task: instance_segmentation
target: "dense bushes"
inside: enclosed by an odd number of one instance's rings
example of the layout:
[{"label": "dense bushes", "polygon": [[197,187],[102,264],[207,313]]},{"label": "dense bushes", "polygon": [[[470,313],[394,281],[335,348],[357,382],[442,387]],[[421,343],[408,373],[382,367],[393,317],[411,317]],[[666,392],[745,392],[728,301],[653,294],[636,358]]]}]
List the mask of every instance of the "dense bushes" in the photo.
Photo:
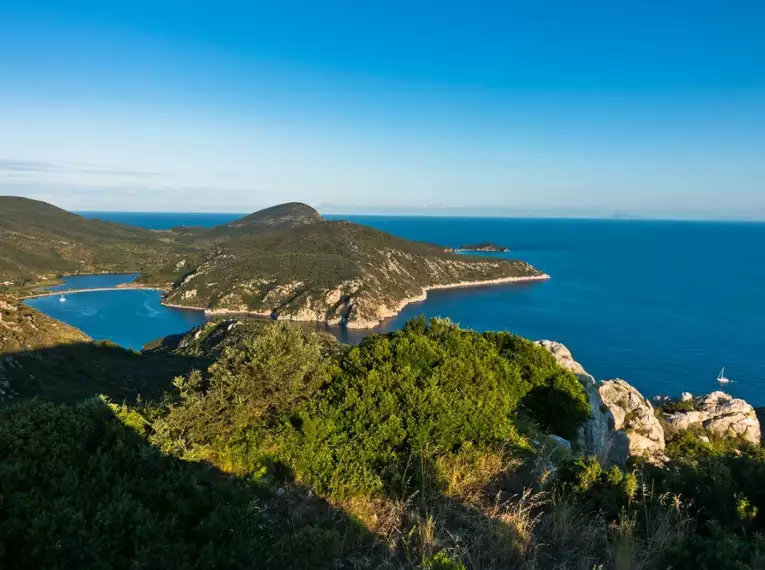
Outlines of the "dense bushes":
[{"label": "dense bushes", "polygon": [[114,414],[130,415],[124,410],[95,399],[74,408],[32,401],[2,411],[0,423],[0,568],[235,568],[267,560],[262,544],[267,544],[265,526],[255,495],[235,482],[225,482],[200,467],[165,456],[124,425]]},{"label": "dense bushes", "polygon": [[663,567],[680,569],[749,570],[765,568],[765,510],[765,491],[761,483],[765,478],[765,450],[742,440],[728,439],[701,440],[691,432],[682,432],[667,442],[668,463],[662,467],[643,465],[638,471],[626,473],[615,467],[605,471],[594,459],[576,459],[560,470],[559,487],[574,493],[592,514],[605,516],[614,522],[615,528],[623,528],[624,521],[631,521],[640,536],[649,537],[654,533],[655,521],[672,513],[666,507],[674,505],[686,518],[677,518],[671,528],[658,527],[665,533],[675,533],[674,537],[663,545],[658,563]]},{"label": "dense bushes", "polygon": [[242,337],[239,343],[225,347],[222,354],[209,368],[206,377],[198,372],[174,380],[178,398],[169,399],[158,413],[160,417],[154,422],[154,442],[168,452],[185,452],[196,446],[207,445],[209,449],[220,451],[228,445],[231,437],[242,430],[266,427],[302,399],[306,398],[329,380],[334,360],[326,357],[328,348],[324,338],[288,324],[274,324],[267,327],[257,328],[257,334]]},{"label": "dense bushes", "polygon": [[545,428],[560,428],[570,436],[589,411],[583,389],[572,375],[560,369],[543,349],[512,335],[485,335],[463,330],[446,321],[416,319],[396,334],[370,336],[358,346],[339,353],[338,358],[328,357],[322,339],[290,325],[274,325],[252,339],[226,349],[204,379],[199,373],[177,381],[181,401],[168,404],[168,413],[156,421],[154,441],[167,451],[181,452],[193,457],[215,458],[219,465],[241,474],[272,475],[275,468],[291,473],[316,490],[338,496],[399,494],[411,488],[439,488],[438,458],[500,452],[523,443],[516,430],[516,418],[522,400],[534,420]]}]

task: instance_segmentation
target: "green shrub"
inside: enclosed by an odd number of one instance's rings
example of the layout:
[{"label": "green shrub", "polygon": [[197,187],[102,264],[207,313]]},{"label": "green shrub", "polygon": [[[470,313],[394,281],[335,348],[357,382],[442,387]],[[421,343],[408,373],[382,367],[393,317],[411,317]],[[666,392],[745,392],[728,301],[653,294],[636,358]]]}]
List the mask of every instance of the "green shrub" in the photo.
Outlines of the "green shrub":
[{"label": "green shrub", "polygon": [[[371,336],[342,356],[339,372],[328,386],[303,405],[284,427],[282,448],[299,477],[317,489],[343,495],[361,493],[402,492],[412,485],[436,485],[434,481],[426,480],[436,457],[479,449],[498,449],[518,440],[514,421],[521,401],[535,385],[543,388],[554,413],[560,413],[559,404],[573,400],[586,403],[582,386],[563,372],[543,349],[511,336],[485,335],[460,329],[448,321],[415,319],[397,333]],[[576,429],[583,419],[584,405],[572,406],[580,412],[566,421],[567,434]],[[554,414],[540,405],[531,406],[531,413],[540,413],[539,422],[549,425]]]},{"label": "green shrub", "polygon": [[126,411],[95,399],[74,408],[35,401],[15,405],[0,412],[0,540],[0,568],[238,568],[268,562],[267,529],[254,494],[240,484],[222,480],[200,466],[165,456],[119,420]]},{"label": "green shrub", "polygon": [[154,423],[155,434],[152,441],[168,452],[184,452],[201,445],[212,445],[220,450],[229,445],[231,439],[238,431],[266,425],[289,410],[299,401],[308,397],[329,380],[333,362],[325,356],[326,345],[321,337],[289,324],[273,324],[261,329],[257,335],[245,338],[239,343],[225,348],[220,358],[211,365],[206,376],[198,372],[174,380],[178,398],[166,402],[167,413]]},{"label": "green shrub", "polygon": [[555,434],[572,440],[576,437],[578,429],[590,414],[590,405],[582,385],[573,373],[560,367],[553,356],[545,349],[519,336],[504,332],[488,332],[483,335],[497,347],[501,355],[518,367],[521,378],[530,384],[530,390],[523,400],[523,405],[541,426]]}]

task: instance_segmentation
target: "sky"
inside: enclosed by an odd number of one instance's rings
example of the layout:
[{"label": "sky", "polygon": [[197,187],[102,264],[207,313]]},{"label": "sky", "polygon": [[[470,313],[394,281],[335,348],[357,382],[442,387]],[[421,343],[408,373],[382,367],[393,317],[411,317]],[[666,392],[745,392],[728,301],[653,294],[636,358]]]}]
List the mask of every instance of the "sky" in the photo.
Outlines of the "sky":
[{"label": "sky", "polygon": [[327,213],[394,213],[440,215],[575,216],[638,216],[684,218],[765,219],[765,2],[752,0],[716,1],[465,0],[272,1],[227,2],[3,0],[0,4],[0,193],[41,199],[71,210],[246,212],[285,201],[304,201]]}]

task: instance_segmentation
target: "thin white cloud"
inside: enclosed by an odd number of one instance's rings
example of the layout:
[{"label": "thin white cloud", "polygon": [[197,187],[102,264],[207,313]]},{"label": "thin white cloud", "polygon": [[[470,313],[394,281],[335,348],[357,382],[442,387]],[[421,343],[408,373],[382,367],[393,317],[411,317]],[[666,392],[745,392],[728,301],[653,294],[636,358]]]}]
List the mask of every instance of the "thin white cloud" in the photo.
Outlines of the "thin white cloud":
[{"label": "thin white cloud", "polygon": [[76,163],[56,163],[43,161],[0,158],[0,172],[12,173],[47,174],[86,174],[150,178],[162,176],[162,173],[113,168],[107,166]]}]

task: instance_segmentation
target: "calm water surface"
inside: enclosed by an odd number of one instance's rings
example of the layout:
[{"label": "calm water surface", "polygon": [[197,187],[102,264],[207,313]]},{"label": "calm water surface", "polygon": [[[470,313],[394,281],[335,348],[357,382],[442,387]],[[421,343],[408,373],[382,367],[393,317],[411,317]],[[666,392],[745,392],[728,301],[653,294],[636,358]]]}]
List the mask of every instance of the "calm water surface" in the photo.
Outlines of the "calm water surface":
[{"label": "calm water surface", "polygon": [[[479,330],[507,329],[532,339],[549,338],[565,343],[584,366],[598,378],[623,377],[647,394],[711,391],[719,387],[714,378],[723,365],[733,381],[725,390],[765,406],[765,360],[761,356],[765,341],[765,272],[765,224],[649,221],[370,217],[345,217],[411,239],[434,242],[455,247],[467,242],[490,241],[512,248],[511,254],[492,254],[526,260],[552,276],[549,282],[431,292],[427,301],[410,306],[379,330],[393,330],[414,315],[447,316],[467,327]],[[160,306],[157,292],[84,293],[74,304],[61,307],[54,298],[36,301],[38,308],[99,338],[108,338],[125,346],[139,347],[137,332],[146,341],[199,324],[203,317],[198,313],[175,312]],[[178,214],[92,214],[87,215],[159,229],[181,225],[212,225],[235,219],[237,214],[192,215]],[[94,321],[83,325],[82,314],[99,313],[97,335]],[[357,341],[358,333],[349,333],[346,338]]]},{"label": "calm water surface", "polygon": [[108,274],[72,276],[62,277],[62,284],[44,288],[41,290],[48,291],[61,291],[85,289],[107,288],[133,282],[139,275],[138,273],[128,273],[124,274]]}]

